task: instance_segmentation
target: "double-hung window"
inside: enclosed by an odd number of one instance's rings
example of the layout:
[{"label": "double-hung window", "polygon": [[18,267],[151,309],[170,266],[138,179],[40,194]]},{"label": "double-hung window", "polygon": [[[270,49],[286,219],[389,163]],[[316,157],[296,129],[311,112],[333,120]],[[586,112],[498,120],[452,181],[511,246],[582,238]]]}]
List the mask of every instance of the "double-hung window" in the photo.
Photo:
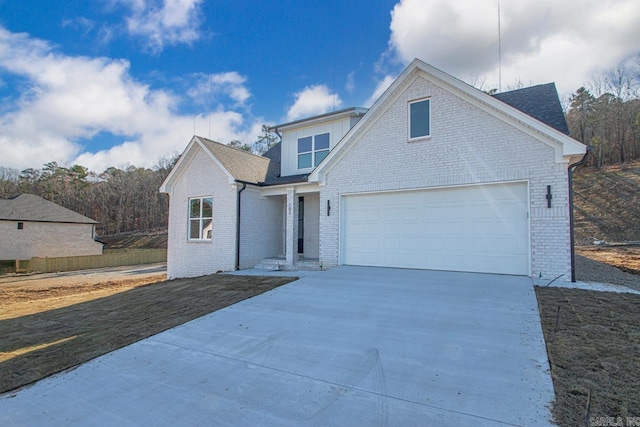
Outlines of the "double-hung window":
[{"label": "double-hung window", "polygon": [[415,139],[428,137],[431,135],[430,128],[430,99],[422,99],[409,102],[409,140],[415,140]]},{"label": "double-hung window", "polygon": [[189,198],[189,227],[188,234],[189,240],[212,240],[212,212],[213,208],[212,197]]},{"label": "double-hung window", "polygon": [[330,143],[330,134],[327,133],[311,136],[298,139],[298,169],[304,169],[317,166],[329,153]]}]

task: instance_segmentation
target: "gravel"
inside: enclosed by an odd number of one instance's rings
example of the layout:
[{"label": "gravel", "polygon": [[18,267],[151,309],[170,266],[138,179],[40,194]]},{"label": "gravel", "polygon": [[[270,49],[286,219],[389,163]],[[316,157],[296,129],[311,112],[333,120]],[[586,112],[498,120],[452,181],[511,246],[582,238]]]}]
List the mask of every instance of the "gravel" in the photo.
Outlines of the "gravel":
[{"label": "gravel", "polygon": [[617,268],[576,254],[575,258],[576,264],[576,280],[588,282],[609,283],[625,286],[636,290],[640,290],[640,276],[625,272]]}]

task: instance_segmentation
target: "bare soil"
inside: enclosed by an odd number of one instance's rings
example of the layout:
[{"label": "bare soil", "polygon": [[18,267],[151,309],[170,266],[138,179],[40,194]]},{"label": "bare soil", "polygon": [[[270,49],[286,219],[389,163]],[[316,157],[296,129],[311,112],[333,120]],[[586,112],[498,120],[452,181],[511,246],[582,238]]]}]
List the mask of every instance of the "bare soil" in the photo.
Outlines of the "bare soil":
[{"label": "bare soil", "polygon": [[[640,417],[640,306],[640,294],[599,292],[565,288],[545,287],[536,287],[542,323],[556,396],[553,412],[560,426],[585,426],[585,420],[594,417]],[[591,393],[590,413],[587,418],[587,401]]]},{"label": "bare soil", "polygon": [[35,279],[0,283],[0,365],[0,393],[20,387],[150,336],[292,281],[297,278],[215,275],[196,278],[165,281],[163,273],[154,277],[74,283],[66,277],[39,282]]},{"label": "bare soil", "polygon": [[111,295],[141,286],[166,280],[166,265],[161,263],[147,265],[116,267],[58,273],[23,275],[16,275],[0,277],[0,320],[18,317],[63,307]]},{"label": "bare soil", "polygon": [[595,240],[603,240],[610,242],[640,241],[640,175],[640,163],[630,163],[598,169],[586,168],[576,171],[574,179],[575,236],[578,244],[591,244]]},{"label": "bare soil", "polygon": [[640,275],[640,246],[621,245],[611,246],[595,246],[576,246],[576,253],[593,260],[613,266],[625,272],[633,274]]}]

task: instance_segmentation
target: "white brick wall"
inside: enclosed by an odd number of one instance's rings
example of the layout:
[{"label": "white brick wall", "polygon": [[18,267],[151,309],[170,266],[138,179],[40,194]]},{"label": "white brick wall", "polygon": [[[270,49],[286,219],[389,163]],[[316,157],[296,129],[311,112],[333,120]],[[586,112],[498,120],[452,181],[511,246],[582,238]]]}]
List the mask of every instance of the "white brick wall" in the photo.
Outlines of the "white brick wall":
[{"label": "white brick wall", "polygon": [[[235,269],[236,239],[236,210],[237,190],[235,185],[229,184],[227,176],[202,149],[196,147],[197,152],[175,184],[170,199],[168,251],[168,278],[189,277],[211,274],[221,271],[229,271]],[[213,196],[213,241],[194,242],[187,241],[188,221],[188,198],[204,196]]]},{"label": "white brick wall", "polygon": [[319,258],[319,212],[320,208],[319,203],[319,193],[308,193],[299,195],[304,197],[304,256],[308,258]]},{"label": "white brick wall", "polygon": [[92,224],[72,224],[41,222],[31,222],[23,221],[24,227],[21,231],[17,227],[18,221],[12,221],[0,220],[0,259],[6,260],[17,259],[29,259],[33,257],[60,257],[90,255],[98,255],[102,254],[103,245],[92,238]]},{"label": "white brick wall", "polygon": [[[358,140],[335,167],[328,172],[325,185],[321,186],[320,203],[320,258],[325,266],[333,266],[339,263],[340,195],[347,193],[426,188],[516,180],[528,180],[530,187],[531,276],[553,278],[563,273],[568,280],[570,276],[570,257],[567,164],[555,164],[554,149],[422,78],[418,77]],[[426,96],[431,96],[431,139],[407,143],[407,101]],[[552,185],[553,209],[546,208],[546,185]],[[331,216],[326,215],[326,199],[331,200]]]},{"label": "white brick wall", "polygon": [[259,188],[248,186],[241,194],[241,217],[240,268],[252,268],[261,260],[268,257],[284,256],[284,212],[285,200],[283,196],[261,197]]}]

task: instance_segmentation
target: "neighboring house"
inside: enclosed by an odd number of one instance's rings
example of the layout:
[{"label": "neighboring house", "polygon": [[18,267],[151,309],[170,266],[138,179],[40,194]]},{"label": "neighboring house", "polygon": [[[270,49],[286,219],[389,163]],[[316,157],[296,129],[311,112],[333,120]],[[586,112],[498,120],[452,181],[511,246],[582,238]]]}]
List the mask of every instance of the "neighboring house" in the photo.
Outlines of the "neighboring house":
[{"label": "neighboring house", "polygon": [[59,257],[89,255],[102,255],[103,244],[94,240],[94,229],[96,221],[32,194],[23,194],[9,199],[0,199],[0,260],[29,259],[33,257]]},{"label": "neighboring house", "polygon": [[168,274],[170,278],[201,275],[254,266],[266,258],[275,258],[281,267],[292,268],[312,262],[325,269],[340,264],[509,274],[548,278],[571,275],[570,201],[568,180],[570,165],[583,159],[587,148],[570,137],[554,84],[542,85],[490,96],[417,59],[412,62],[370,109],[351,108],[272,127],[282,140],[262,157],[194,136],[160,189],[170,195]]}]

